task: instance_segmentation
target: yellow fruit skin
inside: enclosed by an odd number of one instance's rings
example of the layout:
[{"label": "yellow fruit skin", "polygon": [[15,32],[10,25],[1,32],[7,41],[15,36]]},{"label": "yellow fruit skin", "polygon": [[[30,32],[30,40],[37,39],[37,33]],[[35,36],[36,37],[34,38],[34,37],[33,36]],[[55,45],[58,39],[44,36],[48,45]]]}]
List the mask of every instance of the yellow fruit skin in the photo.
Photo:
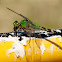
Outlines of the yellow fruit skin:
[{"label": "yellow fruit skin", "polygon": [[[13,52],[9,54],[8,52],[10,51],[7,51],[11,48],[12,48],[14,42],[10,41],[8,42],[0,41],[0,62],[62,62],[62,50],[57,47],[58,46],[52,45],[53,44],[47,41],[48,40],[40,39],[33,39],[28,41],[27,40],[27,44],[28,45],[24,46],[25,52],[25,54],[23,58],[21,57],[17,57],[15,53]],[[62,38],[50,38],[49,40],[53,41],[54,42],[62,47]],[[43,54],[40,53],[42,53],[42,49],[41,51],[40,46],[42,46],[43,43],[45,47],[44,53],[43,51]],[[30,42],[29,43],[29,41],[30,41]]]}]

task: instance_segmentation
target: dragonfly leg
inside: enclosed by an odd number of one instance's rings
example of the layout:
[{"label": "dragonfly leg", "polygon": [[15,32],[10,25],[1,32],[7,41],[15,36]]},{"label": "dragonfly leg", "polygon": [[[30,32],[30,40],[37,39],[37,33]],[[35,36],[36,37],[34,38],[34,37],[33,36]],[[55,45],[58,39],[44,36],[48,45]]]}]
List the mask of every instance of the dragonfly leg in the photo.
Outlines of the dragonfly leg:
[{"label": "dragonfly leg", "polygon": [[14,27],[15,34],[17,37],[17,29],[20,27]]}]

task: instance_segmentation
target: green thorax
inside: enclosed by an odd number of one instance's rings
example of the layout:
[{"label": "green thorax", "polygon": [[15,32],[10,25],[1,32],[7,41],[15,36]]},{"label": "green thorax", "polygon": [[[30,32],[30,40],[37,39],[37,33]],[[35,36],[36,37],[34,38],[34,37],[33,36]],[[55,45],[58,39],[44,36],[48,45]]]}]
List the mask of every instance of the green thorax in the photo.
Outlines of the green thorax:
[{"label": "green thorax", "polygon": [[33,25],[29,22],[31,21],[28,21],[25,19],[23,20],[18,24],[21,24],[22,27],[28,27],[29,25],[33,28],[34,27],[36,29],[41,29],[41,26],[40,26],[36,24]]},{"label": "green thorax", "polygon": [[29,25],[29,21],[28,23],[26,19],[22,20],[19,24],[20,26],[20,23],[22,27],[27,27]]}]

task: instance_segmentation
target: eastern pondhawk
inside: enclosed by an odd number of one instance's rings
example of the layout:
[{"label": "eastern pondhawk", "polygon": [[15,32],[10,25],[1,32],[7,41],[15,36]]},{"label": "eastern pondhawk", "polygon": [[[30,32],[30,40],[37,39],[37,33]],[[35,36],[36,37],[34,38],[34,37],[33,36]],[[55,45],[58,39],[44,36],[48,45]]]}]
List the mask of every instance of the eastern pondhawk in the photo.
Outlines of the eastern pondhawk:
[{"label": "eastern pondhawk", "polygon": [[[20,36],[24,35],[24,36],[29,36],[29,37],[37,37],[37,38],[42,38],[46,40],[49,42],[57,46],[57,47],[59,47],[60,49],[62,49],[62,47],[60,47],[59,45],[52,41],[47,39],[46,37],[49,37],[54,35],[61,35],[62,36],[62,30],[61,29],[54,29],[55,30],[47,29],[47,28],[42,27],[34,23],[26,17],[21,14],[19,14],[16,12],[8,8],[7,9],[17,14],[25,19],[19,22],[18,21],[16,21],[13,24],[14,25],[14,32],[16,34],[17,37],[19,35]],[[10,35],[9,33],[6,33]],[[23,29],[23,32],[22,32]],[[20,33],[21,33],[21,34]],[[11,35],[12,35],[12,34]],[[20,35],[19,34],[20,34]]]}]

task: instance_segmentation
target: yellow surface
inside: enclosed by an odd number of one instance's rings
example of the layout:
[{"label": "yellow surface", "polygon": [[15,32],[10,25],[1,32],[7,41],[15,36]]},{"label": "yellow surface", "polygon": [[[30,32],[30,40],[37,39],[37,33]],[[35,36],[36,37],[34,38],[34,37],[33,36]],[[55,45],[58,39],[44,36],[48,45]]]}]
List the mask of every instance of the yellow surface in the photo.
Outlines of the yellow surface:
[{"label": "yellow surface", "polygon": [[[33,39],[31,40],[28,41],[26,46],[24,46],[24,48],[26,51],[26,52],[23,58],[21,57],[17,57],[15,53],[14,52],[9,54],[8,53],[8,49],[12,48],[13,42],[9,41],[10,42],[5,42],[1,41],[0,44],[0,62],[45,62],[43,61],[48,62],[57,62],[55,61],[60,62],[62,61],[62,50],[57,47],[54,45],[53,46],[53,50],[50,49],[52,48],[50,48],[52,44],[52,43],[49,42],[45,40],[39,39],[41,40],[37,39]],[[61,41],[62,39],[62,38],[51,38],[48,40],[50,40],[56,43],[62,47],[62,41],[60,43],[60,39]],[[39,49],[40,45],[41,45],[44,44],[45,48],[45,50],[43,54],[41,56],[41,50]],[[30,41],[30,43],[28,42]]]}]

